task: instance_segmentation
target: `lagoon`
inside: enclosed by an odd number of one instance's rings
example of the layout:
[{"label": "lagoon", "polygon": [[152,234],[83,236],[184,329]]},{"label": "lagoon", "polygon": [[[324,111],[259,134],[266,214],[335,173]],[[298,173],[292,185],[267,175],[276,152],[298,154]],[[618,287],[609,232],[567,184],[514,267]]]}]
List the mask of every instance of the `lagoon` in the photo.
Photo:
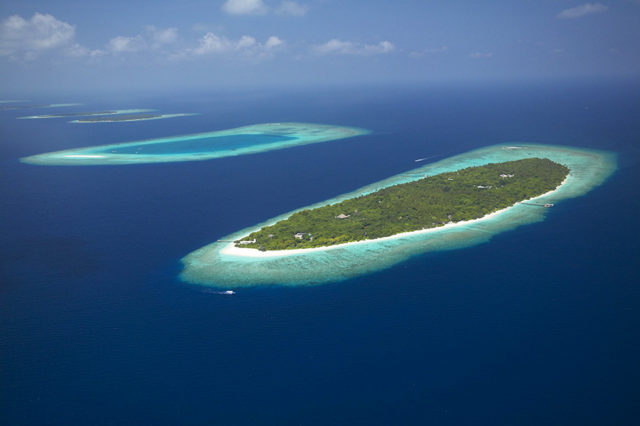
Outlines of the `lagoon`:
[{"label": "lagoon", "polygon": [[368,134],[368,130],[358,128],[304,123],[268,123],[240,127],[233,129],[186,135],[72,149],[24,157],[21,161],[28,164],[45,165],[116,165],[204,160],[255,153],[341,139]]}]

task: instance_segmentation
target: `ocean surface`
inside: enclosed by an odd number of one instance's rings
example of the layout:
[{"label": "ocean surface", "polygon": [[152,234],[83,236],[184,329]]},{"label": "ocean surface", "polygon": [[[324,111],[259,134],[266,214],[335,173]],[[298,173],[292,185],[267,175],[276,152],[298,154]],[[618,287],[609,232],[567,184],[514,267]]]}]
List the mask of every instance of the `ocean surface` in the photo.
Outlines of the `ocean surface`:
[{"label": "ocean surface", "polygon": [[[379,425],[404,424],[461,425],[640,425],[640,184],[640,84],[537,84],[527,86],[342,88],[292,91],[258,90],[109,97],[90,96],[31,99],[33,104],[82,102],[85,110],[153,108],[161,112],[186,111],[201,115],[143,122],[74,124],[64,120],[16,120],[18,116],[51,113],[52,109],[0,110],[0,425]],[[531,142],[617,151],[619,169],[609,180],[583,197],[564,201],[550,210],[544,221],[497,235],[488,243],[460,250],[424,254],[386,270],[339,283],[297,288],[273,286],[239,289],[235,295],[221,295],[209,288],[180,282],[181,257],[225,235],[299,207],[321,201],[430,162],[487,145],[509,142]],[[19,163],[21,157],[64,149],[226,129],[283,120],[369,128],[369,135],[262,153],[206,161],[118,166],[38,166]]]}]

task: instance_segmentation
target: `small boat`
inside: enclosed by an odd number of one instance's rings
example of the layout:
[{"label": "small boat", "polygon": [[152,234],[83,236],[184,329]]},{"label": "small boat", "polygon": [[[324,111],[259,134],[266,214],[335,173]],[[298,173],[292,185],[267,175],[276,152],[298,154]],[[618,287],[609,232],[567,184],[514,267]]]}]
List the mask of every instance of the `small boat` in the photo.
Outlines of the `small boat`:
[{"label": "small boat", "polygon": [[225,290],[227,291],[222,291],[218,292],[218,294],[225,295],[231,295],[235,294],[235,291],[231,290]]}]

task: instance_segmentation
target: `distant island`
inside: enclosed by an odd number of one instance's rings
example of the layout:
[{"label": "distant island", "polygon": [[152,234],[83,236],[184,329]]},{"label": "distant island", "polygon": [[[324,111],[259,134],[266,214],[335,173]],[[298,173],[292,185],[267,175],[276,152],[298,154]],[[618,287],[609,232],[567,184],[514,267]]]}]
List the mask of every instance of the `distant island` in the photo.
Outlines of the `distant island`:
[{"label": "distant island", "polygon": [[110,115],[119,113],[116,111],[98,111],[94,112],[82,112],[62,113],[43,115],[38,115],[22,117],[17,118],[24,119],[32,119],[55,118],[61,118],[79,116],[105,115]]},{"label": "distant island", "polygon": [[126,122],[139,121],[163,119],[170,118],[190,116],[196,114],[190,113],[182,113],[164,114],[154,113],[152,114],[140,114],[118,115],[94,116],[72,120],[71,123],[95,123],[118,122]]},{"label": "distant island", "polygon": [[154,111],[153,109],[139,109],[126,109],[114,110],[92,111],[62,113],[51,114],[37,115],[18,117],[20,119],[49,119],[60,118],[79,117],[102,116],[110,116],[123,114],[134,115],[132,114],[148,113]]},{"label": "distant island", "polygon": [[79,123],[84,123],[107,122],[129,121],[142,120],[146,120],[161,117],[163,114],[140,114],[136,115],[119,115],[115,116],[111,115],[107,116],[87,116],[87,118],[77,119],[72,122]]},{"label": "distant island", "polygon": [[[21,104],[17,105],[13,104],[9,105],[4,105],[8,102],[3,102],[1,106],[0,105],[0,110],[16,110],[27,109],[50,108],[55,108],[83,105],[79,103],[69,103],[47,104],[33,104],[29,105]],[[18,101],[9,101],[12,102],[20,102]]]},{"label": "distant island", "polygon": [[[56,165],[130,165],[135,164],[186,161],[196,161],[258,153],[304,145],[343,139],[369,134],[368,130],[359,128],[306,123],[279,122],[256,124],[230,129],[128,142],[69,149],[24,157],[19,160],[25,163],[51,166]],[[194,114],[181,113],[157,115],[147,114],[100,117],[71,121],[75,123],[91,123],[118,122],[161,119]]]},{"label": "distant island", "polygon": [[391,186],[369,194],[313,209],[299,211],[288,218],[254,232],[236,242],[236,247],[256,248],[262,251],[313,248],[386,237],[402,233],[439,227],[446,224],[476,219],[511,206],[518,202],[539,196],[555,189],[563,182],[569,173],[569,168],[545,158],[528,158],[519,160],[488,164],[422,178],[416,181]]}]

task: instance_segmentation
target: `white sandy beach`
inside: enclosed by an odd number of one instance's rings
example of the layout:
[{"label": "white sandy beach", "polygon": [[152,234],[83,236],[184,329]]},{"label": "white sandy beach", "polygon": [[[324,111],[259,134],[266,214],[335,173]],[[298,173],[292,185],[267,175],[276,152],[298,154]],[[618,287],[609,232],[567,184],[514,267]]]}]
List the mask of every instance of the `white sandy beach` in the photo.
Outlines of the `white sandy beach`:
[{"label": "white sandy beach", "polygon": [[[571,174],[569,174],[561,184],[553,190],[535,197],[518,202],[513,205],[486,215],[480,218],[466,221],[452,222],[439,227],[425,229],[401,233],[381,238],[364,240],[346,243],[323,247],[301,249],[279,250],[262,251],[252,248],[240,248],[235,246],[235,243],[230,243],[220,250],[220,254],[230,256],[256,258],[264,258],[286,256],[297,255],[320,251],[337,249],[358,244],[364,244],[400,238],[413,235],[430,233],[459,227],[488,220],[497,216],[524,202],[533,201],[551,195],[560,189],[567,181]],[[243,236],[237,239],[245,238]]]}]

